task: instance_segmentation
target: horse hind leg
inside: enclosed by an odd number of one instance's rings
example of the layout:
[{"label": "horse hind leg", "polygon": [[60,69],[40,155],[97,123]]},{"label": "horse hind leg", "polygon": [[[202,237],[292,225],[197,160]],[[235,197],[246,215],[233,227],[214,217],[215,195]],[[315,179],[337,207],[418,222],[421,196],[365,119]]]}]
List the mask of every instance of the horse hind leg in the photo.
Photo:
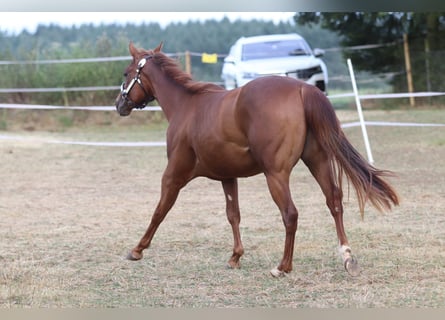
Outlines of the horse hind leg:
[{"label": "horse hind leg", "polygon": [[282,174],[275,174],[267,173],[266,176],[268,187],[274,201],[277,205],[281,213],[286,232],[283,258],[278,266],[270,271],[271,275],[275,277],[279,277],[292,271],[292,264],[295,236],[297,230],[298,218],[298,212],[292,200],[289,185],[289,174],[284,175]]},{"label": "horse hind leg", "polygon": [[244,249],[242,244],[239,227],[240,221],[240,214],[238,196],[238,192],[237,179],[222,180],[222,184],[225,195],[226,201],[226,209],[227,217],[232,228],[234,240],[233,254],[232,255],[228,262],[228,268],[239,268],[240,264],[239,260],[244,253]]},{"label": "horse hind leg", "polygon": [[342,201],[343,195],[342,190],[337,187],[334,182],[334,172],[326,154],[318,146],[308,149],[312,152],[304,152],[302,159],[320,186],[322,191],[326,198],[326,203],[335,222],[336,230],[339,243],[339,252],[346,270],[351,276],[357,276],[360,272],[359,266],[356,258],[352,255],[352,251],[345,232],[343,220],[343,208]]}]

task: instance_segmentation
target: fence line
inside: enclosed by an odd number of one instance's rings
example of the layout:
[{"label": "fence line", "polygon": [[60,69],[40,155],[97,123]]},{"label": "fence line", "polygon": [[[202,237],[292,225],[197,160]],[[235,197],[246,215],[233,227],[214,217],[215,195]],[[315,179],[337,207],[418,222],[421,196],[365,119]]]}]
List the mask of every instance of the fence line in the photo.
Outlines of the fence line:
[{"label": "fence line", "polygon": [[33,137],[29,137],[21,135],[0,135],[0,140],[14,141],[39,143],[56,144],[71,145],[90,146],[113,147],[166,147],[166,141],[138,142],[105,142],[83,141],[62,140],[54,139],[41,139]]},{"label": "fence line", "polygon": [[[38,139],[12,135],[0,135],[0,140],[6,140],[37,141],[47,143],[92,146],[121,147],[157,147],[166,145],[165,141],[151,142],[101,142],[79,141],[51,140]],[[355,97],[360,100],[373,99],[405,98],[418,97],[428,97],[445,95],[445,92],[417,92],[413,93],[395,93],[373,94],[344,93],[327,96],[331,99]],[[38,64],[82,63],[101,62],[106,62],[131,60],[131,56],[118,56],[114,57],[83,58],[77,59],[42,60],[28,61],[0,61],[0,65],[16,65],[21,64],[25,65]],[[44,110],[77,110],[100,111],[115,111],[115,106],[62,106],[40,105],[14,104],[0,104],[0,109],[24,109],[29,110],[33,109]],[[0,88],[0,93],[12,93],[55,92],[90,91],[96,91],[119,90],[119,86],[93,86],[95,87],[47,88]],[[387,122],[373,121],[364,121],[364,124],[370,126],[407,126],[414,127],[443,127],[445,124],[431,123],[424,124],[420,123]],[[356,50],[371,49],[399,44],[396,42],[385,44],[375,44],[342,48],[332,48],[324,49],[325,51]],[[174,54],[168,53],[165,55],[179,57],[184,55],[197,56],[201,56],[205,53],[193,52],[188,52]],[[363,125],[363,122],[349,122],[340,125],[344,128],[348,128]],[[142,111],[162,111],[160,106],[149,106]],[[346,76],[338,76],[330,80],[346,80]],[[384,77],[391,77],[399,73],[385,73]],[[224,58],[226,54],[216,54],[218,58]]]},{"label": "fence line", "polygon": [[48,92],[69,92],[76,91],[96,91],[119,90],[120,86],[96,86],[92,87],[72,87],[64,88],[66,87],[44,88],[0,88],[0,93],[25,93]]},{"label": "fence line", "polygon": [[[121,86],[90,86],[88,87],[65,87],[43,88],[0,88],[0,93],[35,93],[64,92],[87,91],[112,91],[119,90]],[[340,76],[328,79],[331,81],[348,81],[347,76]],[[372,81],[372,79],[368,79],[366,80],[362,80],[356,81],[359,83],[364,83]],[[225,84],[222,82],[211,82],[217,85],[223,86]],[[381,75],[376,75],[377,78]]]},{"label": "fence line", "polygon": [[[59,59],[37,60],[22,60],[18,61],[10,60],[0,60],[0,65],[25,65],[40,64],[38,65],[45,64],[54,64],[77,63],[82,63],[103,62],[126,61],[131,60],[133,56],[116,56],[114,57],[107,57],[85,58]],[[181,56],[186,53],[180,53],[176,54],[164,53],[168,56]]]},{"label": "fence line", "polygon": [[[133,59],[131,56],[116,56],[114,57],[107,57],[85,58],[59,59],[37,60],[22,60],[18,61],[10,60],[0,60],[0,65],[17,65],[24,64],[22,65],[39,64],[52,64],[75,63],[82,63],[103,62],[124,61]],[[322,50],[329,52],[333,51],[350,50],[361,50],[372,49],[389,46],[396,45],[401,42],[394,42],[383,44],[372,44],[344,47],[327,48]],[[175,57],[185,56],[188,52],[191,56],[197,56],[201,57],[204,53],[187,51],[186,52],[170,53],[164,53],[168,56]],[[227,56],[227,54],[221,54],[217,53],[217,58],[223,58]]]},{"label": "fence line", "polygon": [[[78,110],[99,111],[113,111],[117,110],[115,106],[62,106],[40,105],[14,104],[0,104],[0,109],[20,109],[33,110],[31,109],[40,110]],[[149,106],[143,109],[137,109],[134,111],[162,111],[161,106]]]},{"label": "fence line", "polygon": [[[54,144],[86,146],[101,147],[166,147],[166,141],[126,142],[119,142],[83,141],[64,140],[54,139],[45,139],[26,136],[5,134],[0,134],[0,140],[26,142]],[[365,121],[366,126],[385,126],[408,127],[445,127],[445,124],[433,123],[415,123],[391,122],[369,121]],[[360,122],[356,122],[350,122],[342,124],[342,128],[360,127]]]},{"label": "fence line", "polygon": [[[59,109],[68,110],[78,110],[101,111],[114,111],[116,107],[112,106],[61,106],[39,105],[17,104],[5,104],[0,103],[0,109],[22,109],[53,110]],[[400,98],[419,97],[423,97],[440,96],[445,95],[445,92],[419,92],[415,93],[398,93],[376,94],[369,94],[359,95],[360,100],[371,99],[377,99]],[[328,99],[345,98],[354,97],[354,93],[344,93],[342,94],[328,95]],[[160,106],[149,106],[141,110],[150,111],[161,111]],[[116,87],[117,89],[120,87]]]},{"label": "fence line", "polygon": [[[131,60],[132,56],[116,56],[114,57],[79,58],[65,59],[31,60],[22,60],[18,61],[10,60],[0,60],[0,65],[34,65],[53,64],[76,63],[109,62]],[[53,92],[95,91],[100,91],[115,90],[119,88],[116,86],[97,86],[93,87],[81,87],[63,88],[59,87],[53,88],[0,88],[0,93],[22,93]],[[393,42],[382,44],[370,44],[346,47],[337,47],[322,49],[325,51],[356,50],[365,50],[396,45],[401,42]],[[186,51],[185,52],[169,53],[165,53],[166,55],[171,57],[194,56],[202,57],[206,53]],[[346,75],[342,75],[330,78],[331,81],[346,81],[350,78]],[[402,73],[400,72],[390,72],[381,74],[374,76],[387,78]],[[214,53],[219,58],[223,58],[227,56],[227,54]],[[363,83],[374,80],[371,79],[366,80],[358,80],[357,83]],[[214,84],[223,85],[221,81]]]},{"label": "fence line", "polygon": [[[395,122],[375,121],[365,121],[364,123],[368,126],[378,126],[399,127],[444,127],[445,125],[445,124],[435,123],[424,123],[402,122]],[[342,129],[343,128],[348,128],[353,127],[360,126],[360,122],[358,121],[356,122],[352,122],[341,124]]]},{"label": "fence line", "polygon": [[[411,93],[394,93],[372,94],[365,94],[359,95],[360,100],[373,99],[379,99],[398,98],[421,97],[440,96],[445,95],[445,92],[415,92]],[[328,98],[332,99],[348,97],[353,97],[356,95],[353,93],[343,93],[341,94],[329,95]]]},{"label": "fence line", "polygon": [[60,59],[38,60],[22,60],[18,61],[8,60],[0,61],[0,65],[16,65],[47,64],[53,64],[76,63],[83,63],[102,62],[123,61],[127,60],[131,60],[131,56],[118,56],[114,57],[108,57],[86,58]]}]

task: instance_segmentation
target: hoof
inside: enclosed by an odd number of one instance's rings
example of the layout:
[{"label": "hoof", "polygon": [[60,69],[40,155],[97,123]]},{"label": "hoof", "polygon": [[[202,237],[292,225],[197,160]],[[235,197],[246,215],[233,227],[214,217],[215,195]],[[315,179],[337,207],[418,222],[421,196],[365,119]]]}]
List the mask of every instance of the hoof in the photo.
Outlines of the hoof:
[{"label": "hoof", "polygon": [[351,257],[346,259],[344,265],[344,266],[346,270],[350,275],[354,277],[359,275],[360,273],[360,269],[358,263],[358,262],[353,256]]},{"label": "hoof", "polygon": [[226,266],[228,270],[229,269],[240,269],[240,265],[239,261],[238,263],[236,263],[229,261]]},{"label": "hoof", "polygon": [[129,252],[126,258],[128,260],[133,261],[137,261],[141,259],[142,259],[142,253],[135,253],[132,251],[130,252]]},{"label": "hoof", "polygon": [[271,275],[276,278],[277,278],[281,277],[285,275],[285,272],[278,269],[279,268],[275,268],[271,270],[270,271]]}]

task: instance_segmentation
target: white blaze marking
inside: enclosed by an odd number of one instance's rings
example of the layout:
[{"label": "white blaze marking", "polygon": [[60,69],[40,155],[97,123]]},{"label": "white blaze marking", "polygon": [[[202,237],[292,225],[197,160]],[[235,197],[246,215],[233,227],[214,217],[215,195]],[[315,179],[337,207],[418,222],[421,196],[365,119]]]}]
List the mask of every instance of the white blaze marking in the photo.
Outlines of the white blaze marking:
[{"label": "white blaze marking", "polygon": [[231,195],[229,194],[227,194],[227,197],[229,201],[232,201],[233,200]]}]

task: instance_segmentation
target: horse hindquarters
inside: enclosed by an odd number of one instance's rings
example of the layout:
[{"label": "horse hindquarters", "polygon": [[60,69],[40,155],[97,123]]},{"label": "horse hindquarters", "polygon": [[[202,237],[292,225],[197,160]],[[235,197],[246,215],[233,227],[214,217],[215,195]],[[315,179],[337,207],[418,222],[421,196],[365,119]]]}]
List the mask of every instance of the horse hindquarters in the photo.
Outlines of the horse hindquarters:
[{"label": "horse hindquarters", "polygon": [[291,171],[300,158],[303,151],[306,135],[306,124],[304,118],[304,111],[301,103],[296,107],[295,100],[300,99],[299,90],[295,90],[295,79],[283,77],[265,77],[254,80],[242,88],[238,102],[241,126],[246,134],[249,144],[250,153],[265,175],[270,193],[281,214],[285,230],[284,254],[281,261],[277,267],[270,271],[275,278],[291,271],[293,257],[295,237],[298,225],[298,211],[292,199],[289,184]]},{"label": "horse hindquarters", "polygon": [[385,176],[392,175],[389,171],[380,170],[370,165],[348,140],[341,129],[339,121],[331,104],[324,94],[315,88],[306,87],[303,91],[303,97],[305,112],[305,116],[308,128],[312,133],[314,138],[326,155],[331,165],[334,176],[332,177],[336,186],[341,190],[343,172],[348,180],[352,182],[357,194],[361,213],[363,214],[364,206],[366,201],[370,200],[373,206],[380,210],[390,210],[392,205],[398,205],[399,201],[396,193],[389,183],[384,180]]}]

